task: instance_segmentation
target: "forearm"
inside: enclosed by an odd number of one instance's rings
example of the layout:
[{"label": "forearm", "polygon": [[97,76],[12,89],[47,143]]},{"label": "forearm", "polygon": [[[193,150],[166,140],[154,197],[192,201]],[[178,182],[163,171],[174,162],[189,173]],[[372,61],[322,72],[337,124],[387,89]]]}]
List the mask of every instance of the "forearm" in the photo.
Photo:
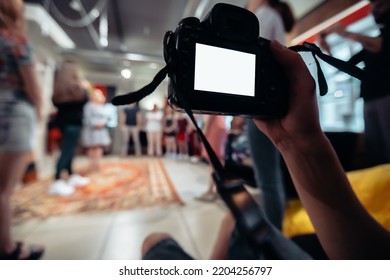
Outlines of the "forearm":
[{"label": "forearm", "polygon": [[296,140],[279,147],[287,165],[300,198],[311,219],[322,244],[329,257],[333,259],[351,259],[390,258],[390,247],[383,244],[390,244],[390,236],[364,209],[355,195],[332,147],[323,133],[317,133],[309,139]]},{"label": "forearm", "polygon": [[351,32],[345,31],[339,35],[349,39],[361,43],[364,49],[365,49],[372,52],[377,52],[381,51],[382,45],[382,38],[380,37],[371,37]]},{"label": "forearm", "polygon": [[41,91],[36,74],[35,68],[34,65],[29,65],[31,66],[26,66],[20,67],[20,71],[22,75],[25,85],[25,91],[28,97],[31,102],[36,108],[41,109],[42,103]]}]

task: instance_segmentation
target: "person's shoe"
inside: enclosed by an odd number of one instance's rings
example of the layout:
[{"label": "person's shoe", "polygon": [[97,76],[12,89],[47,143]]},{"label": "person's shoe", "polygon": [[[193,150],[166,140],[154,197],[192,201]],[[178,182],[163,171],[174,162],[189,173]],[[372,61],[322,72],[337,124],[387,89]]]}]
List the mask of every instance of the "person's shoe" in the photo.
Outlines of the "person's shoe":
[{"label": "person's shoe", "polygon": [[23,257],[22,256],[23,246],[24,246],[22,242],[17,242],[14,251],[13,251],[8,254],[0,254],[0,260],[37,260],[41,258],[45,251],[44,247],[36,245],[30,245],[28,248],[28,254]]},{"label": "person's shoe", "polygon": [[86,177],[83,177],[79,175],[75,174],[71,175],[68,181],[68,184],[71,186],[76,187],[80,187],[88,185],[90,183],[90,179]]},{"label": "person's shoe", "polygon": [[199,157],[193,156],[191,157],[190,158],[190,162],[195,164],[200,162],[200,161]]},{"label": "person's shoe", "polygon": [[218,199],[218,194],[216,193],[205,193],[200,196],[194,198],[196,199],[196,200],[204,202],[213,202]]},{"label": "person's shoe", "polygon": [[73,194],[75,190],[74,191],[74,187],[65,182],[64,180],[60,179],[53,182],[54,183],[50,186],[49,193],[50,195],[57,196],[69,196]]}]

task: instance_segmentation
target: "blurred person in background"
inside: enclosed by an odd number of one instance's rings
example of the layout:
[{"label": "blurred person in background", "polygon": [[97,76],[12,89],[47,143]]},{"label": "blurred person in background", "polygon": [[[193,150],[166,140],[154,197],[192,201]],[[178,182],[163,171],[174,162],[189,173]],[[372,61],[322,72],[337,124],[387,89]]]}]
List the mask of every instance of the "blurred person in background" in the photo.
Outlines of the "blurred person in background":
[{"label": "blurred person in background", "polygon": [[175,158],[177,153],[176,135],[177,131],[177,121],[175,117],[174,111],[168,106],[166,106],[164,115],[163,120],[164,141],[166,150],[165,155],[170,158]]},{"label": "blurred person in background", "polygon": [[347,31],[345,27],[340,25],[336,25],[332,26],[320,34],[320,45],[330,53],[330,49],[325,39],[328,34],[336,33],[347,39],[360,43],[363,49],[352,57],[349,61],[354,64],[364,62],[365,66],[364,68],[365,76],[361,83],[361,90],[360,94],[364,101],[364,122],[365,126],[364,133],[364,138],[368,162],[370,166],[373,166],[386,163],[390,163],[390,85],[389,81],[390,77],[390,0],[371,0],[372,14],[376,22],[381,28],[381,34],[377,37],[372,37],[352,32]]},{"label": "blurred person in background", "polygon": [[176,114],[177,120],[177,132],[176,136],[178,145],[178,159],[182,159],[185,160],[189,158],[189,150],[188,148],[189,144],[188,140],[189,128],[189,123],[188,119],[187,114],[181,112],[177,112]]},{"label": "blurred person in background", "polygon": [[105,147],[104,154],[112,154],[113,150],[113,143],[115,139],[115,131],[118,126],[118,108],[111,103],[112,102],[106,102],[108,101],[107,99],[104,105],[105,110],[107,113],[108,119],[106,127],[107,127],[109,133],[110,139],[110,143],[109,145]]},{"label": "blurred person in background", "polygon": [[104,105],[106,100],[104,95],[100,89],[94,89],[90,94],[89,102],[84,106],[83,118],[82,141],[83,145],[87,150],[87,154],[89,158],[89,172],[99,172],[101,165],[101,161],[104,151],[104,147],[108,146],[111,142],[107,125],[109,119],[108,114]]},{"label": "blurred person in background", "polygon": [[22,0],[0,0],[0,259],[16,260],[21,259],[40,259],[45,249],[41,246],[28,246],[20,242],[13,240],[11,233],[11,205],[10,196],[15,186],[20,182],[28,164],[29,153],[33,150],[37,122],[42,118],[42,107],[41,92],[32,56],[32,49],[25,35],[23,13],[24,5]]},{"label": "blurred person in background", "polygon": [[92,88],[89,82],[83,79],[79,67],[75,62],[66,60],[62,63],[60,68],[56,72],[54,81],[54,85],[52,101],[57,109],[56,125],[60,128],[61,134],[61,140],[60,155],[56,165],[55,180],[50,187],[49,194],[53,195],[66,196],[73,194],[75,187],[85,185],[89,183],[89,179],[81,176],[73,172],[73,161],[75,157],[79,143],[82,128],[83,114],[83,109],[88,100],[88,94]]},{"label": "blurred person in background", "polygon": [[[222,115],[203,115],[204,125],[202,129],[211,147],[221,162],[223,163],[225,155],[225,145],[227,138],[227,130],[225,122],[225,117]],[[204,193],[195,199],[205,202],[214,202],[218,197],[215,184],[213,179],[212,174],[214,170],[210,164],[210,174],[209,178],[208,187],[205,193]],[[203,145],[201,153],[202,157],[210,161],[206,150]]]},{"label": "blurred person in background", "polygon": [[138,103],[131,103],[126,106],[121,112],[120,119],[120,128],[122,136],[121,156],[127,156],[128,152],[128,148],[130,136],[132,138],[134,146],[134,151],[136,156],[141,156],[142,152],[141,147],[140,134],[142,122],[141,116],[141,112]]},{"label": "blurred person in background", "polygon": [[163,113],[155,103],[153,109],[145,114],[146,124],[145,128],[147,135],[147,146],[149,156],[162,156],[162,123]]},{"label": "blurred person in background", "polygon": [[[262,201],[261,203],[268,218],[277,228],[281,229],[287,200],[285,187],[282,175],[281,158],[280,154],[269,139],[257,128],[252,119],[247,119],[247,129],[250,148],[253,163],[256,186],[262,190]],[[285,44],[285,33],[291,31],[295,21],[292,13],[288,5],[282,1],[274,0],[248,0],[246,8],[257,16],[260,24],[260,36],[269,40],[276,40],[282,44]]]}]

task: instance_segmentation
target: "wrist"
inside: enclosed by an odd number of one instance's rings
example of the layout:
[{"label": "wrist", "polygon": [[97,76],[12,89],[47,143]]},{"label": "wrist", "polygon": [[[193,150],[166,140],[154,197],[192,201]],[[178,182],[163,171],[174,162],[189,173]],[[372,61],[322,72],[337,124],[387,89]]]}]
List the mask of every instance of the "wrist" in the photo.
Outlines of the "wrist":
[{"label": "wrist", "polygon": [[289,139],[283,140],[276,144],[277,149],[283,154],[296,153],[307,153],[316,152],[324,148],[324,145],[327,145],[328,141],[327,137],[325,135],[322,131],[319,131],[308,134],[297,135]]}]

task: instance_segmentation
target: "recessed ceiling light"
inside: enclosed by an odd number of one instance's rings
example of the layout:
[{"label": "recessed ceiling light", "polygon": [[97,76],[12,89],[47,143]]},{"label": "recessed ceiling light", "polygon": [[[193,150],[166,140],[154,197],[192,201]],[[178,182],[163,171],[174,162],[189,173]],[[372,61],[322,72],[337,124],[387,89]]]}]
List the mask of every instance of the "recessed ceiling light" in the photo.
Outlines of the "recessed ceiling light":
[{"label": "recessed ceiling light", "polygon": [[90,13],[91,17],[96,18],[98,18],[100,15],[99,11],[95,8],[93,9],[92,9]]},{"label": "recessed ceiling light", "polygon": [[131,72],[129,69],[122,69],[121,74],[125,79],[130,79],[132,73]]},{"label": "recessed ceiling light", "polygon": [[107,38],[100,38],[99,42],[100,41],[101,46],[106,47],[108,46],[108,42]]},{"label": "recessed ceiling light", "polygon": [[334,92],[334,96],[337,98],[340,98],[344,96],[344,92],[342,90],[338,90]]}]

